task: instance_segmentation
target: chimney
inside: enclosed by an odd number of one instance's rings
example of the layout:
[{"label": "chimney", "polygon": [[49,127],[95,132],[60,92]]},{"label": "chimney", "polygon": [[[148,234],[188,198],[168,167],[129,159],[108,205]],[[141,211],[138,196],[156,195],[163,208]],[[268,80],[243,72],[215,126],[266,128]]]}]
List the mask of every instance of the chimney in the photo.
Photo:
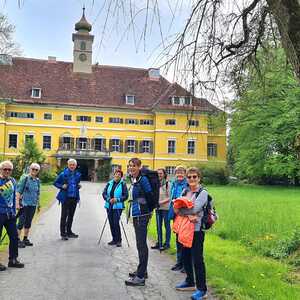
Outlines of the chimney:
[{"label": "chimney", "polygon": [[12,60],[12,56],[7,54],[0,54],[0,65],[11,65],[13,64]]},{"label": "chimney", "polygon": [[56,63],[56,57],[54,56],[48,56],[48,63]]},{"label": "chimney", "polygon": [[149,79],[153,81],[159,81],[160,77],[160,69],[155,68],[152,68],[148,69],[148,71]]}]

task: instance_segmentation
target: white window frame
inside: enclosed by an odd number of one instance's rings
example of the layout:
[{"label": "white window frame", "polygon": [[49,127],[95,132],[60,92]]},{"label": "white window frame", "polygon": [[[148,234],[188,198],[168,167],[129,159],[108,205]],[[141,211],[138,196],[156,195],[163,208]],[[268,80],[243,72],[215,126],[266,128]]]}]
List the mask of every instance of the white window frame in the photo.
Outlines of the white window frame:
[{"label": "white window frame", "polygon": [[[212,157],[217,157],[218,153],[218,147],[217,143],[208,143],[207,146],[207,156]],[[210,145],[214,146],[211,148],[208,146]]]},{"label": "white window frame", "polygon": [[165,168],[168,175],[174,175],[175,173],[176,166],[166,166]]},{"label": "white window frame", "polygon": [[135,96],[133,95],[126,95],[126,104],[129,105],[134,105],[135,103]]},{"label": "white window frame", "polygon": [[[40,99],[41,97],[41,88],[32,87],[31,92],[31,98]],[[38,92],[38,96],[33,95],[35,94],[33,93]]]},{"label": "white window frame", "polygon": [[[196,141],[194,140],[188,140],[187,143],[187,154],[192,155],[194,155],[196,151]],[[189,147],[191,146],[188,144],[193,143],[193,147]],[[189,151],[192,150],[192,152]]]},{"label": "white window frame", "polygon": [[[176,140],[174,139],[168,139],[167,148],[167,153],[170,154],[175,154],[176,152]],[[174,149],[174,151],[172,152],[170,152],[170,149],[172,149],[171,147],[175,148]],[[174,146],[170,146],[171,141],[173,144],[174,142]]]},{"label": "white window frame", "polygon": [[[63,119],[63,120],[68,122],[71,121],[72,121],[72,116],[73,115],[68,114],[64,114]],[[66,120],[65,118],[66,116],[70,116],[71,118],[70,120]]]},{"label": "white window frame", "polygon": [[[176,119],[166,119],[165,121],[165,125],[168,126],[175,126],[176,124]],[[174,120],[174,125],[173,123]]]},{"label": "white window frame", "polygon": [[[151,140],[143,140],[142,143],[143,143],[142,146],[142,153],[150,153],[151,147]],[[147,142],[147,146],[146,144]]]},{"label": "white window frame", "polygon": [[[95,122],[98,123],[103,123],[104,119],[104,117],[102,116],[96,116],[95,118]],[[97,118],[100,118],[101,120],[102,121],[97,121]]]},{"label": "white window frame", "polygon": [[[44,112],[44,114],[43,119],[46,120],[52,120],[53,118],[53,114],[48,112]],[[45,115],[47,115],[51,116],[50,119],[45,118]]]},{"label": "white window frame", "polygon": [[[192,97],[190,96],[173,96],[172,99],[172,105],[179,106],[191,106],[192,104]],[[188,103],[186,103],[187,101],[185,100],[189,100]]]},{"label": "white window frame", "polygon": [[[127,147],[126,152],[131,153],[135,153],[136,149],[135,150],[136,141],[131,139],[128,139],[127,142]],[[129,142],[134,142],[130,144],[132,145],[130,145]]]},{"label": "white window frame", "polygon": [[[114,152],[120,152],[120,148],[121,140],[118,138],[112,138],[111,151]],[[114,143],[117,141],[119,143]]]},{"label": "white window frame", "polygon": [[[43,142],[42,146],[43,148],[41,149],[48,151],[46,150],[51,150],[52,148],[52,136],[49,134],[44,134],[43,137],[42,144]],[[50,137],[50,148],[45,148],[44,145],[44,138],[46,137]]]},{"label": "white window frame", "polygon": [[[19,137],[18,133],[11,132],[9,133],[8,134],[8,148],[11,149],[17,149],[18,147],[18,143]],[[16,137],[16,147],[12,146],[10,146],[10,135],[16,135],[17,139]]]}]

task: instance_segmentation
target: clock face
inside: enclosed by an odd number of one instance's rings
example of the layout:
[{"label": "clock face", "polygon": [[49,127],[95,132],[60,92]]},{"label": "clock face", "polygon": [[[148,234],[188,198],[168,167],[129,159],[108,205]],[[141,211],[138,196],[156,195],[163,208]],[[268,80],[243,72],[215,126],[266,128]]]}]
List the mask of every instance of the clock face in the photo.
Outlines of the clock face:
[{"label": "clock face", "polygon": [[87,58],[86,54],[82,53],[79,55],[80,62],[81,61],[83,62],[87,60]]}]

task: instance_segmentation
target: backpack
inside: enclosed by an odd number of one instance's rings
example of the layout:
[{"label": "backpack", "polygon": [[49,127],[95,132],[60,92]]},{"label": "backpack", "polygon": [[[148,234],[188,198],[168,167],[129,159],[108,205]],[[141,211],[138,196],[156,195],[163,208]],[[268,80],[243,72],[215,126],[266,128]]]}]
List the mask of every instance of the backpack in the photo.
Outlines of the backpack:
[{"label": "backpack", "polygon": [[152,211],[157,208],[159,207],[159,202],[160,184],[159,179],[157,171],[153,171],[145,168],[142,168],[141,171],[141,175],[147,177],[151,186],[153,194],[153,198],[152,198],[150,203],[148,202],[147,204],[150,211]]},{"label": "backpack", "polygon": [[[213,204],[213,199],[208,193],[208,197],[206,205],[203,208],[203,216],[201,222],[201,230],[205,231],[206,230],[210,229],[217,220],[218,218],[215,208]],[[203,190],[202,188],[197,192],[195,194],[196,199]],[[187,189],[184,189],[183,193],[182,191],[182,196],[185,196],[187,193]]]}]

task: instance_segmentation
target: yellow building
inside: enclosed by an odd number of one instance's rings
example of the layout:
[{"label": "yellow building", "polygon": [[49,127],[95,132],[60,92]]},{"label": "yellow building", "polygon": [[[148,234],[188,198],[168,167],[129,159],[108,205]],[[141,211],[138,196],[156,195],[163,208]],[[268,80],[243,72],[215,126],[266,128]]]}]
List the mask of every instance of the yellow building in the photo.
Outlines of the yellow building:
[{"label": "yellow building", "polygon": [[107,161],[111,162],[113,168],[120,167],[125,171],[129,157],[139,157],[145,166],[155,169],[163,166],[172,174],[176,165],[181,164],[188,165],[199,162],[207,162],[211,160],[226,163],[226,133],[225,126],[214,131],[209,124],[209,115],[220,112],[217,108],[204,99],[194,97],[187,91],[176,83],[171,83],[161,76],[158,69],[144,69],[98,65],[92,65],[92,46],[94,37],[90,34],[91,26],[86,20],[83,13],[82,19],[75,26],[76,33],[72,36],[74,44],[73,62],[62,62],[53,57],[43,60],[22,58],[0,55],[0,156],[7,158],[15,157],[26,139],[33,138],[47,156],[47,162],[54,168],[61,166],[70,157],[77,159],[85,179],[92,176],[91,171],[97,169]]}]

